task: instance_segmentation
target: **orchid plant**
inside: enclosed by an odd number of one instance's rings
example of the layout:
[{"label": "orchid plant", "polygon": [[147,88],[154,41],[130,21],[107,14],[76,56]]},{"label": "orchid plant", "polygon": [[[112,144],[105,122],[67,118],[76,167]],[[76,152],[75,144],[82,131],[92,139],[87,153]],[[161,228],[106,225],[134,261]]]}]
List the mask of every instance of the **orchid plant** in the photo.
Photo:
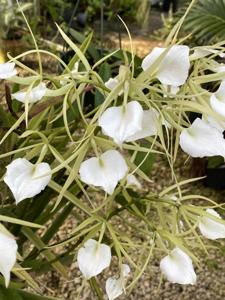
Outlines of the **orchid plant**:
[{"label": "orchid plant", "polygon": [[[179,182],[174,167],[179,150],[191,157],[225,156],[225,141],[223,135],[225,120],[224,107],[225,65],[219,64],[217,58],[225,53],[223,43],[208,47],[189,48],[176,40],[179,25],[172,33],[163,48],[154,48],[143,60],[137,75],[135,75],[134,55],[131,42],[131,60],[124,54],[124,64],[118,69],[118,75],[106,82],[98,75],[98,68],[110,58],[111,54],[104,57],[91,66],[85,56],[92,34],[87,37],[80,48],[58,27],[59,33],[75,53],[67,66],[56,54],[39,49],[34,39],[36,48],[15,57],[9,55],[9,61],[0,65],[0,74],[3,84],[20,87],[17,92],[7,94],[8,111],[1,109],[6,121],[1,132],[1,149],[0,158],[4,160],[6,169],[2,170],[3,200],[0,221],[17,224],[17,230],[0,226],[0,271],[8,287],[11,272],[31,286],[34,290],[39,291],[38,287],[26,267],[33,267],[28,258],[38,259],[42,255],[56,271],[67,277],[67,267],[54,252],[54,247],[70,245],[71,261],[76,260],[84,280],[89,282],[100,300],[105,295],[111,300],[130,292],[145,271],[154,255],[159,260],[162,274],[169,282],[184,284],[197,284],[197,270],[201,253],[208,253],[210,241],[225,238],[225,221],[220,217],[225,207],[202,195],[189,194],[186,185],[198,179],[189,179]],[[146,188],[152,177],[140,168],[148,162],[149,155],[161,155],[166,162],[174,183],[164,187],[157,193]],[[47,244],[59,227],[72,212],[77,216],[76,225],[71,231],[68,238],[54,244]],[[59,74],[45,74],[41,59],[43,55],[50,56],[65,69]],[[85,105],[85,97],[90,89],[104,96],[104,101],[90,110]],[[108,277],[105,283],[105,290],[101,288],[103,282],[98,280],[100,274],[109,270],[114,256],[118,271],[115,277]],[[39,70],[32,70],[20,60],[31,53],[37,55]],[[24,237],[38,249],[25,251],[20,244]],[[189,112],[196,112],[202,115],[191,124],[188,117]],[[140,153],[143,158],[140,163],[136,159]],[[205,84],[211,85],[211,91],[204,88]],[[49,222],[54,214],[58,221]],[[198,206],[194,200],[200,200]]]}]

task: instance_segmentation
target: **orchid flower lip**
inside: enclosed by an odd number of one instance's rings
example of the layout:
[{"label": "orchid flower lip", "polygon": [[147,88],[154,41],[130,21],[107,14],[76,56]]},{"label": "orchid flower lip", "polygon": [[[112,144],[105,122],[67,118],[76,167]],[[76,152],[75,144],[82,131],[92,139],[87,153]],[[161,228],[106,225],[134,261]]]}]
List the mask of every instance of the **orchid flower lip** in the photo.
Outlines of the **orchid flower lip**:
[{"label": "orchid flower lip", "polygon": [[131,101],[124,105],[120,106],[113,107],[107,108],[103,114],[99,117],[98,125],[102,128],[102,132],[106,135],[112,138],[116,144],[120,146],[126,141],[133,135],[140,131],[142,127],[143,114],[143,110],[139,102],[135,101]]},{"label": "orchid flower lip", "polygon": [[[180,86],[184,84],[188,77],[189,70],[190,66],[189,51],[189,47],[182,45],[173,45],[168,51],[159,64],[157,69],[155,72],[155,77],[163,84],[167,85]],[[155,47],[150,54],[146,56],[142,62],[142,67],[144,71],[150,68],[163,53],[167,49],[165,48]]]},{"label": "orchid flower lip", "polygon": [[[212,218],[211,218],[207,216],[203,216],[199,218],[199,222],[198,226],[200,231],[202,235],[211,240],[217,240],[215,239],[225,238],[225,224],[218,222]],[[213,209],[209,208],[205,210],[207,211],[206,212],[212,216],[221,220],[221,216]]]},{"label": "orchid flower lip", "polygon": [[111,262],[111,250],[109,246],[104,244],[100,243],[93,239],[88,239],[84,244],[78,251],[77,260],[79,269],[83,275],[87,280],[101,273],[104,269],[108,268]]},{"label": "orchid flower lip", "polygon": [[29,198],[31,198],[35,196],[45,189],[51,179],[51,169],[48,163],[39,163],[34,165],[27,160],[23,158],[19,158],[12,161],[7,167],[6,173],[4,177],[4,181],[10,189],[15,199],[17,204],[23,200]]},{"label": "orchid flower lip", "polygon": [[177,247],[173,249],[171,253],[162,259],[160,263],[160,268],[162,272],[169,281],[173,283],[186,284],[192,284],[192,285],[196,283],[196,278],[197,278],[193,267],[191,258],[182,250]]},{"label": "orchid flower lip", "polygon": [[122,155],[116,150],[108,150],[98,157],[93,157],[86,160],[81,163],[79,171],[80,175],[80,179],[87,184],[92,185],[96,187],[100,187],[102,189],[107,193],[111,195],[114,191],[119,181],[124,178],[128,170],[128,167]]},{"label": "orchid flower lip", "polygon": [[193,157],[200,157],[221,156],[225,157],[225,141],[222,132],[204,120],[197,118],[191,125],[189,128],[183,129],[180,135],[180,145],[183,151]]}]

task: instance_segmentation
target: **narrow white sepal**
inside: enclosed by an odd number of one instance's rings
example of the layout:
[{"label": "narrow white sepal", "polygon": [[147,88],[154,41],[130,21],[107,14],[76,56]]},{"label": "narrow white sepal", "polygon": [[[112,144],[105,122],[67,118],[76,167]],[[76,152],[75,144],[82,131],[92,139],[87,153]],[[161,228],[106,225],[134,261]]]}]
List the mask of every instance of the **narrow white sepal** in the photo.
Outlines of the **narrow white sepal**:
[{"label": "narrow white sepal", "polygon": [[41,82],[43,83],[41,83],[32,89],[31,90],[30,92],[24,91],[20,91],[16,93],[12,94],[12,97],[17,100],[23,103],[25,103],[27,98],[29,103],[33,103],[37,102],[42,99],[45,95],[47,91],[47,87],[46,87],[45,83]]},{"label": "narrow white sepal", "polygon": [[183,129],[180,135],[180,145],[183,151],[193,157],[207,157],[219,155],[225,157],[225,141],[223,135],[220,131],[203,120],[198,117],[192,124],[189,128]]},{"label": "narrow white sepal", "polygon": [[120,145],[142,129],[143,110],[140,104],[136,101],[132,101],[124,106],[110,107],[100,116],[98,124],[101,127],[104,134],[111,137],[118,145]]},{"label": "narrow white sepal", "polygon": [[160,263],[160,268],[162,272],[169,281],[173,283],[184,284],[189,284],[194,285],[196,282],[196,275],[193,267],[191,258],[184,252],[179,248],[177,247],[172,250],[171,254],[163,258]]},{"label": "narrow white sepal", "polygon": [[124,279],[128,276],[130,272],[130,268],[127,264],[123,264],[122,266],[121,275],[118,279],[114,277],[109,277],[106,281],[106,292],[109,300],[113,300],[123,294],[124,290]]},{"label": "narrow white sepal", "polygon": [[[221,223],[220,223],[210,217],[204,216],[199,219],[199,229],[202,235],[209,239],[213,240],[223,238],[225,238],[225,225]],[[213,209],[207,209],[206,212],[217,218],[221,219],[221,216]]]},{"label": "narrow white sepal", "polygon": [[[189,53],[189,47],[182,45],[175,45],[170,48],[168,52],[161,61],[157,67],[156,73],[155,77],[162,83],[167,85],[178,86],[184,84],[187,79],[190,66]],[[167,48],[163,48],[155,47],[150,54],[147,55],[142,62],[142,66],[143,70],[149,69],[166,49]]]},{"label": "narrow white sepal", "polygon": [[15,68],[15,63],[11,63],[7,62],[9,63],[4,63],[0,64],[0,79],[7,79],[12,77],[16,75],[17,74],[17,70]]},{"label": "narrow white sepal", "polygon": [[190,57],[191,60],[194,60],[202,58],[210,55],[215,54],[222,58],[225,56],[225,54],[217,50],[213,49],[209,49],[202,47],[201,48],[197,48],[195,49],[193,54]]},{"label": "narrow white sepal", "polygon": [[18,158],[11,162],[7,167],[7,171],[4,177],[4,181],[8,186],[13,194],[17,204],[23,200],[29,198],[33,197],[40,193],[48,184],[51,179],[51,169],[48,163],[41,163],[34,165],[27,160],[23,158]]},{"label": "narrow white sepal", "polygon": [[98,158],[97,157],[93,157],[81,163],[79,171],[81,180],[86,183],[97,187],[101,187],[104,191],[111,195],[114,191],[115,188],[118,183],[125,175],[128,170],[128,167],[125,160],[119,152],[115,150],[109,150],[104,153]]},{"label": "narrow white sepal", "polygon": [[99,244],[96,240],[90,239],[84,243],[84,246],[79,249],[77,258],[78,266],[80,270],[83,275],[87,280],[94,276],[95,276],[101,273],[105,268],[109,267],[111,260],[111,251],[110,247],[104,244]]},{"label": "narrow white sepal", "polygon": [[0,259],[0,271],[4,277],[6,287],[8,287],[10,280],[10,273],[12,269],[16,262],[17,244],[14,238],[4,233],[0,232],[0,254],[1,252]]}]

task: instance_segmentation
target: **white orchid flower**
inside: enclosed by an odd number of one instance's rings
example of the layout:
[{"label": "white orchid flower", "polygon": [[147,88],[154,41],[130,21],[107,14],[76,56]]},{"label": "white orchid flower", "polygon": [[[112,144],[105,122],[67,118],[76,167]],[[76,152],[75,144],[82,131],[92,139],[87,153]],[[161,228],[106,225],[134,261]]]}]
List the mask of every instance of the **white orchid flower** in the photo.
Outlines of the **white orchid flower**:
[{"label": "white orchid flower", "polygon": [[109,277],[106,282],[106,292],[109,300],[113,300],[123,294],[124,290],[124,279],[128,276],[130,272],[130,268],[127,264],[123,264],[122,267],[122,272],[121,276],[117,279],[114,277]]},{"label": "white orchid flower", "polygon": [[[190,66],[189,55],[189,47],[182,45],[175,45],[170,48],[168,52],[165,56],[161,61],[157,67],[155,77],[163,84],[175,86],[179,86],[185,83],[187,79]],[[166,49],[167,48],[163,48],[155,47],[150,54],[147,55],[142,62],[142,66],[143,70],[149,69]]]},{"label": "white orchid flower", "polygon": [[189,284],[194,285],[196,282],[196,275],[193,267],[191,258],[184,252],[179,248],[177,247],[172,250],[172,251],[169,255],[163,258],[160,263],[160,268],[162,272],[169,281],[173,283],[184,284]]},{"label": "white orchid flower", "polygon": [[131,101],[125,106],[111,107],[106,110],[99,119],[99,125],[102,129],[103,133],[109,136],[120,146],[124,142],[129,142],[158,134],[157,133],[157,124],[159,115],[156,110],[152,109],[147,110],[143,110],[140,104],[136,101]]},{"label": "white orchid flower", "polygon": [[15,99],[23,103],[25,103],[27,98],[29,103],[33,103],[37,102],[42,99],[45,95],[47,91],[47,87],[46,87],[45,83],[41,82],[43,83],[41,83],[32,89],[31,90],[30,92],[24,91],[20,91],[16,93],[13,93],[12,96]]},{"label": "white orchid flower", "polygon": [[105,268],[109,267],[109,266],[111,262],[111,251],[110,247],[104,244],[99,244],[96,240],[90,239],[84,243],[84,246],[79,249],[77,258],[78,266],[80,270],[83,275],[87,280],[94,276],[95,276],[101,273]]},{"label": "white orchid flower", "polygon": [[126,139],[127,142],[135,141],[143,138],[152,136],[157,135],[157,124],[159,116],[159,113],[154,109],[150,109],[148,110],[144,110],[143,113],[142,121],[141,125],[141,129],[137,131],[137,132]]},{"label": "white orchid flower", "polygon": [[206,47],[200,47],[202,48],[197,48],[195,49],[193,54],[190,57],[191,60],[194,60],[202,58],[210,55],[215,54],[222,58],[225,56],[225,53],[223,53],[218,50],[205,48]]},{"label": "white orchid flower", "polygon": [[131,137],[138,132],[142,131],[143,110],[140,104],[136,101],[132,101],[123,106],[111,107],[105,110],[105,111],[100,117],[98,123],[102,130],[104,134],[113,138],[114,142],[121,146],[124,141],[126,141]]},{"label": "white orchid flower", "polygon": [[16,75],[17,74],[17,70],[15,68],[15,63],[0,63],[0,79],[7,79],[12,77]]},{"label": "white orchid flower", "polygon": [[79,171],[81,180],[87,184],[102,188],[105,192],[109,194],[113,194],[115,188],[118,183],[125,175],[128,170],[128,167],[125,160],[119,152],[115,150],[109,150],[104,153],[98,158],[97,157],[93,157],[81,163]]},{"label": "white orchid flower", "polygon": [[211,95],[210,99],[210,103],[213,110],[224,117],[225,117],[225,81],[222,81],[219,88],[216,92]]},{"label": "white orchid flower", "polygon": [[219,155],[225,157],[225,141],[223,135],[220,131],[203,120],[198,117],[192,124],[189,128],[183,129],[180,135],[180,145],[183,151],[193,157],[207,157]]},{"label": "white orchid flower", "polygon": [[[211,218],[206,216],[202,216],[199,221],[199,229],[202,235],[209,239],[213,240],[221,238],[225,238],[225,225],[221,223],[220,223],[215,220]],[[206,212],[219,219],[221,219],[221,216],[213,209],[207,209]]]},{"label": "white orchid flower", "polygon": [[4,277],[6,287],[8,287],[10,280],[10,273],[12,269],[16,262],[17,246],[17,244],[14,238],[2,232],[0,232],[0,254],[1,252],[0,259],[0,271]]},{"label": "white orchid flower", "polygon": [[7,171],[4,177],[4,181],[8,186],[13,194],[17,204],[23,200],[29,198],[33,197],[40,193],[48,184],[51,178],[51,169],[48,163],[39,163],[34,165],[27,160],[23,158],[18,158],[11,162],[7,167]]},{"label": "white orchid flower", "polygon": [[129,187],[135,187],[133,188],[141,189],[142,187],[141,183],[139,181],[136,177],[136,176],[132,174],[128,174],[126,178],[127,183],[126,186]]}]

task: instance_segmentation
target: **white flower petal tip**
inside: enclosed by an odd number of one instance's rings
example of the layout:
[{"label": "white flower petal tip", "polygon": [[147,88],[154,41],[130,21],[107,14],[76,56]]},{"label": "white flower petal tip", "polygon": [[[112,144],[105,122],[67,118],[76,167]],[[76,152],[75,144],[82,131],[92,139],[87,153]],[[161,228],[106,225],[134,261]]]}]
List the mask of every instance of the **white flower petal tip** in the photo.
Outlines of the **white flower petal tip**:
[{"label": "white flower petal tip", "polygon": [[16,262],[17,246],[17,244],[14,238],[4,233],[0,232],[0,254],[1,252],[0,259],[0,271],[4,277],[6,287],[8,287],[10,280],[10,273],[12,269]]},{"label": "white flower petal tip", "polygon": [[124,287],[123,283],[124,279],[128,276],[130,272],[130,268],[127,264],[123,264],[122,267],[121,273],[121,277],[120,277],[117,279],[113,277],[108,278],[106,282],[106,292],[109,300],[113,300],[117,298],[121,295],[122,295],[124,291]]},{"label": "white flower petal tip", "polygon": [[98,123],[102,130],[104,134],[112,138],[116,144],[120,145],[142,129],[143,110],[140,104],[136,101],[132,101],[124,106],[111,107],[105,110],[105,111],[100,117]]},{"label": "white flower petal tip", "polygon": [[17,70],[15,68],[15,63],[4,63],[0,64],[0,79],[7,79],[12,77],[16,75],[17,74]]},{"label": "white flower petal tip", "polygon": [[29,92],[25,91],[25,92],[20,91],[16,93],[12,94],[12,97],[18,101],[24,103],[26,102],[26,99],[28,99],[28,102],[31,103],[35,103],[42,99],[45,95],[47,91],[47,87],[46,87],[45,83],[42,82],[34,88]]},{"label": "white flower petal tip", "polygon": [[18,158],[11,162],[7,167],[7,171],[4,178],[4,181],[8,186],[13,194],[17,204],[23,200],[29,198],[33,197],[40,193],[48,184],[51,179],[51,169],[48,163],[41,163],[34,165],[27,160],[23,158]]},{"label": "white flower petal tip", "polygon": [[180,135],[180,145],[183,151],[193,157],[206,157],[215,156],[219,155],[225,157],[225,141],[223,135],[220,131],[203,120],[198,117],[192,124],[189,128],[183,129]]},{"label": "white flower petal tip", "polygon": [[[187,79],[189,71],[190,66],[189,53],[189,47],[182,45],[173,45],[169,50],[163,58],[159,64],[156,71],[156,78],[163,84],[177,86],[184,84]],[[166,49],[167,48],[163,48],[155,47],[150,54],[146,56],[142,62],[142,66],[143,70],[149,69]]]},{"label": "white flower petal tip", "polygon": [[126,187],[127,186],[128,187],[132,187],[137,189],[141,189],[142,187],[142,186],[138,179],[132,174],[128,174],[126,179],[127,183]]},{"label": "white flower petal tip", "polygon": [[118,151],[114,150],[108,150],[99,157],[100,158],[93,157],[81,163],[80,169],[79,171],[81,180],[86,183],[97,187],[101,187],[105,192],[109,194],[113,194],[115,188],[118,183],[126,174],[128,170],[128,167],[123,157]]},{"label": "white flower petal tip", "polygon": [[171,254],[163,258],[160,263],[160,269],[167,279],[169,281],[173,283],[184,284],[189,284],[194,285],[196,282],[196,276],[192,263],[192,261],[188,255],[179,248],[177,246],[171,253]]},{"label": "white flower petal tip", "polygon": [[80,270],[83,275],[87,280],[94,276],[95,276],[101,273],[105,268],[109,267],[109,266],[111,262],[111,251],[110,247],[104,244],[99,244],[96,240],[90,239],[84,243],[84,246],[79,249],[77,258],[78,266]]},{"label": "white flower petal tip", "polygon": [[[225,238],[225,225],[221,223],[220,223],[210,217],[204,216],[200,218],[199,223],[199,229],[202,235],[209,239],[214,240],[216,239]],[[221,216],[213,209],[207,209],[206,212],[213,216],[218,218],[221,219]]]},{"label": "white flower petal tip", "polygon": [[210,103],[213,110],[224,117],[225,117],[225,81],[222,81],[219,88],[216,92],[211,95],[210,99]]}]

